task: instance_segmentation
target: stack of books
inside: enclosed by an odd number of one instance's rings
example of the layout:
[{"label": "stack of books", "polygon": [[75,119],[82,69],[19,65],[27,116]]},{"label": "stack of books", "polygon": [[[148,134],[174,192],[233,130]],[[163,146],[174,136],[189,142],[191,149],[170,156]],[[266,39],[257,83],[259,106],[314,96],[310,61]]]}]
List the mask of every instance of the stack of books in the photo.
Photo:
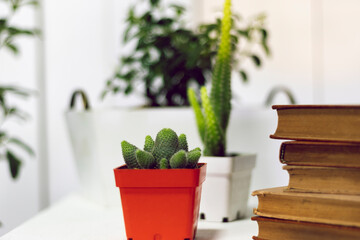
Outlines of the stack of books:
[{"label": "stack of books", "polygon": [[272,107],[278,111],[278,126],[271,138],[293,140],[282,143],[280,150],[280,161],[284,164],[283,169],[289,173],[289,182],[288,186],[272,188],[255,191],[253,195],[258,197],[259,205],[254,211],[257,216],[251,218],[258,222],[259,230],[258,236],[252,239],[273,240],[277,239],[298,240],[314,240],[320,239],[335,240],[360,239],[360,106],[340,105],[286,105]]}]

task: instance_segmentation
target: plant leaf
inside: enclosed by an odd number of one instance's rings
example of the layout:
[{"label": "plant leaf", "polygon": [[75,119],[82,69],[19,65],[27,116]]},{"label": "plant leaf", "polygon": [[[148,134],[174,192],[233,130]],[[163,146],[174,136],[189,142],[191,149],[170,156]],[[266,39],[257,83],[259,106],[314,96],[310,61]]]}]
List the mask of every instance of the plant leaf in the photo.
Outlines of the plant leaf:
[{"label": "plant leaf", "polygon": [[35,154],[32,148],[27,144],[21,140],[16,138],[11,138],[7,141],[10,143],[12,143],[23,149],[25,151],[31,156],[35,156]]},{"label": "plant leaf", "polygon": [[254,63],[257,67],[260,67],[261,65],[261,61],[259,57],[255,55],[252,55],[251,57]]},{"label": "plant leaf", "polygon": [[6,157],[8,161],[9,166],[12,178],[15,179],[17,178],[20,170],[21,164],[21,160],[9,150],[7,150],[6,153]]},{"label": "plant leaf", "polygon": [[242,70],[238,73],[240,73],[241,78],[244,83],[247,83],[248,81],[248,77],[245,71]]},{"label": "plant leaf", "polygon": [[16,55],[19,53],[18,47],[16,45],[9,42],[6,42],[4,46],[8,48],[10,50]]}]

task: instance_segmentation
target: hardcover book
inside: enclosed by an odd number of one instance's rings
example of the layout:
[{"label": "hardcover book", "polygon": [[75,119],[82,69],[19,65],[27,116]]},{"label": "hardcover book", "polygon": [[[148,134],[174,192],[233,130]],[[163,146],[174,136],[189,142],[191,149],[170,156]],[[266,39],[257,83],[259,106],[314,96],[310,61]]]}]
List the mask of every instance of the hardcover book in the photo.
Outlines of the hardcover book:
[{"label": "hardcover book", "polygon": [[254,239],[275,240],[283,239],[290,240],[317,240],[321,239],[332,240],[349,240],[360,239],[360,228],[326,224],[306,222],[300,221],[294,221],[281,219],[258,217],[253,217],[252,220],[257,222],[259,227],[259,231],[258,236],[252,238]]},{"label": "hardcover book", "polygon": [[269,137],[279,139],[304,140],[323,141],[350,142],[360,143],[360,105],[281,105],[276,105],[272,108],[277,110],[278,118],[278,125],[274,134]]},{"label": "hardcover book", "polygon": [[287,165],[282,167],[289,173],[289,182],[288,186],[284,191],[295,192],[324,193],[347,194],[360,195],[360,169],[358,168],[321,167],[305,166],[289,166]]},{"label": "hardcover book", "polygon": [[254,214],[265,217],[276,218],[290,220],[340,225],[354,227],[360,227],[360,196],[347,195],[331,194],[296,193],[283,191],[287,188],[285,187],[279,187],[255,191],[251,194],[258,197],[258,208],[254,209]]},{"label": "hardcover book", "polygon": [[360,168],[360,144],[346,143],[325,142],[297,141],[287,141],[283,142],[280,148],[280,159],[281,163],[289,165],[308,166],[338,167],[345,167]]}]

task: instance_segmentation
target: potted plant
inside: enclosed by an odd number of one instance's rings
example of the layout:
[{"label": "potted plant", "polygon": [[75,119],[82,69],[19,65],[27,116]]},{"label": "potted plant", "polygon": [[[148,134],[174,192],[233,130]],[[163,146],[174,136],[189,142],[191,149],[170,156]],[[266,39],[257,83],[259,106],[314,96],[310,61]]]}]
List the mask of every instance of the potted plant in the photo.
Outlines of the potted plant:
[{"label": "potted plant", "polygon": [[[193,145],[201,144],[193,117],[192,109],[188,107],[187,88],[192,86],[198,89],[208,81],[218,47],[218,38],[220,34],[221,23],[220,19],[208,24],[203,24],[193,29],[184,24],[185,8],[175,5],[164,5],[160,0],[152,1],[148,0],[141,3],[147,6],[137,4],[129,10],[126,22],[127,26],[123,40],[127,53],[123,52],[116,70],[111,78],[107,81],[103,96],[109,98],[111,94],[133,96],[139,92],[146,106],[132,107],[128,106],[103,109],[94,109],[88,107],[80,111],[72,109],[66,113],[66,117],[74,154],[81,182],[87,196],[95,201],[108,206],[115,206],[114,197],[117,193],[111,186],[112,181],[107,171],[118,161],[117,156],[121,154],[120,149],[112,147],[112,142],[118,142],[121,138],[128,139],[136,145],[142,144],[139,137],[147,133],[150,125],[154,135],[166,124],[176,131],[183,131],[191,140]],[[265,27],[263,14],[250,21],[242,21],[234,16],[231,34],[234,59],[239,63],[249,58],[256,66],[261,66],[261,57],[255,49],[261,49],[266,53],[270,53],[267,44],[268,35]],[[245,82],[248,78],[245,70],[238,65],[235,68]],[[238,41],[247,45],[246,50],[239,47]],[[237,126],[232,127],[238,128],[238,122],[234,122]],[[136,124],[136,128],[131,127]]]},{"label": "potted plant", "polygon": [[215,67],[213,71],[210,96],[209,96],[205,87],[201,87],[201,106],[199,104],[194,90],[189,88],[188,92],[189,100],[194,110],[197,124],[200,136],[204,144],[204,156],[202,160],[208,164],[208,182],[204,186],[204,191],[203,200],[201,208],[202,218],[212,221],[231,221],[243,217],[247,210],[247,201],[249,193],[251,171],[255,164],[255,155],[230,154],[226,152],[226,135],[230,117],[231,109],[231,64],[232,60],[231,37],[230,33],[231,27],[231,0],[226,0],[224,7],[224,14],[222,22],[221,38],[216,60]]},{"label": "potted plant", "polygon": [[[189,102],[187,98],[187,87],[192,86],[198,89],[209,80],[218,48],[221,28],[221,19],[217,18],[214,22],[199,25],[193,29],[186,26],[184,17],[186,12],[186,8],[174,4],[166,6],[159,0],[151,0],[149,6],[149,10],[141,13],[142,5],[137,3],[129,10],[126,21],[127,27],[123,35],[124,48],[131,49],[131,53],[123,53],[115,72],[107,82],[102,97],[112,94],[118,94],[131,95],[139,92],[144,99],[147,107],[159,107],[188,106]],[[236,15],[232,16],[231,35],[231,47],[233,51],[234,68],[244,82],[248,81],[248,74],[241,64],[244,61],[249,59],[259,68],[262,64],[260,53],[269,57],[270,53],[268,42],[268,33],[264,23],[266,18],[265,14],[260,14],[247,21]],[[239,41],[245,47],[240,48]]]},{"label": "potted plant", "polygon": [[144,151],[125,141],[122,142],[122,152],[126,165],[114,169],[116,185],[120,190],[121,199],[127,239],[195,239],[198,218],[202,184],[205,179],[206,169],[206,164],[197,164],[202,152],[199,148],[189,151],[187,142],[186,135],[182,134],[178,137],[172,129],[164,128],[157,135],[155,141],[148,135],[145,139]]}]

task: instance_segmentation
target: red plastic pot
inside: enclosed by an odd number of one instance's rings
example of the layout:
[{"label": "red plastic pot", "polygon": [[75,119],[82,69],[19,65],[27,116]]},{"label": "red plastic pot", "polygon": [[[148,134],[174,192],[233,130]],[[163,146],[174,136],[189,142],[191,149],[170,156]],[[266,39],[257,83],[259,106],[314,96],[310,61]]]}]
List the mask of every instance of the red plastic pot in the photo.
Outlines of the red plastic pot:
[{"label": "red plastic pot", "polygon": [[128,240],[193,240],[195,236],[199,214],[199,210],[202,184],[205,179],[206,171],[206,164],[198,164],[199,168],[193,169],[167,169],[163,170],[157,169],[127,169],[126,165],[114,169],[116,185],[120,190],[126,232]]}]

